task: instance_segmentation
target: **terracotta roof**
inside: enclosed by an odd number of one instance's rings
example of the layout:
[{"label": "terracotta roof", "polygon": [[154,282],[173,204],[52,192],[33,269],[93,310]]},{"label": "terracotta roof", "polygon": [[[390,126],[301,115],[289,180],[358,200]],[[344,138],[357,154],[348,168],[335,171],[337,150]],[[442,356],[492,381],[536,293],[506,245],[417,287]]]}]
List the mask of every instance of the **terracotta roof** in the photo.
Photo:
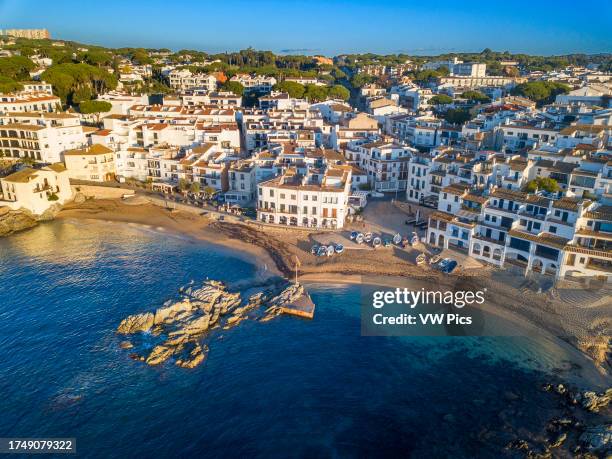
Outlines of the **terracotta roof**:
[{"label": "terracotta roof", "polygon": [[28,183],[31,179],[36,177],[36,173],[37,171],[31,168],[27,168],[20,170],[1,179],[9,182],[20,183]]},{"label": "terracotta roof", "polygon": [[64,155],[72,156],[73,155],[97,155],[104,154],[113,153],[113,150],[101,144],[93,144],[93,145],[80,149],[75,149],[64,152]]}]

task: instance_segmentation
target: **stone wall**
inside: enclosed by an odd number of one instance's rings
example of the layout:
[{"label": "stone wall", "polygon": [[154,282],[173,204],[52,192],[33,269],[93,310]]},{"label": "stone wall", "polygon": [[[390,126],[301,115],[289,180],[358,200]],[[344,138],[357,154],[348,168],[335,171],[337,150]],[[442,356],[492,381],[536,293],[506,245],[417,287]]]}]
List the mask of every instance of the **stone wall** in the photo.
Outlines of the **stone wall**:
[{"label": "stone wall", "polygon": [[88,198],[101,199],[119,199],[126,195],[134,195],[134,191],[128,189],[104,186],[86,185],[71,185],[74,194],[79,193]]}]

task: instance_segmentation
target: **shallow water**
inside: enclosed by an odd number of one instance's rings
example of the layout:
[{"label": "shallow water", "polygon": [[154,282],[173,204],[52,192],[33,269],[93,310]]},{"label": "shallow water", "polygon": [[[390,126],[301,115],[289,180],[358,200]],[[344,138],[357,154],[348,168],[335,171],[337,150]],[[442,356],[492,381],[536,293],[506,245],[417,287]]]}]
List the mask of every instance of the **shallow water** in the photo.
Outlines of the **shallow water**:
[{"label": "shallow water", "polygon": [[191,280],[211,278],[233,283],[254,276],[256,267],[208,244],[145,227],[109,222],[53,222],[0,241],[0,394],[0,437],[76,437],[80,457],[260,456],[295,457],[411,454],[416,457],[452,454],[457,457],[495,456],[508,441],[504,434],[494,433],[483,440],[483,430],[498,431],[505,422],[499,412],[505,409],[504,392],[520,393],[527,402],[513,417],[526,429],[538,429],[550,402],[537,386],[555,368],[566,364],[567,352],[550,341],[532,338],[401,338],[360,336],[359,286],[312,284],[309,289],[317,308],[313,322],[284,316],[267,323],[244,322],[212,343],[208,360],[195,370],[184,370],[169,364],[152,368],[130,359],[114,332],[119,322],[127,315],[158,307]]}]

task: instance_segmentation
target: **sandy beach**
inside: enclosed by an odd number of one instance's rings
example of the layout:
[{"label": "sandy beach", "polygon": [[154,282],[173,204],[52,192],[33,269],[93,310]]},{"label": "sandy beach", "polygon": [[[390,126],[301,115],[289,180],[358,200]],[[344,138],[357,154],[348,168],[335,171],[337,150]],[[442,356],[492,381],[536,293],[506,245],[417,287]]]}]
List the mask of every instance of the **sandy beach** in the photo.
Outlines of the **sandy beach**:
[{"label": "sandy beach", "polygon": [[[535,280],[466,259],[459,262],[459,267],[451,277],[425,266],[417,266],[414,260],[418,254],[427,248],[405,250],[394,247],[376,249],[351,247],[348,238],[345,253],[332,257],[316,257],[310,254],[310,247],[315,243],[330,237],[345,243],[346,234],[330,233],[315,233],[303,230],[265,227],[255,224],[222,222],[195,214],[162,208],[137,198],[133,201],[109,200],[89,200],[83,203],[67,205],[58,215],[57,219],[90,219],[138,224],[179,232],[199,240],[210,242],[230,250],[236,256],[243,257],[257,266],[257,275],[262,279],[275,275],[294,276],[296,259],[299,259],[299,276],[302,283],[363,283],[392,287],[430,287],[434,284],[437,289],[452,288],[460,284],[462,289],[487,289],[488,293],[485,306],[489,312],[529,325],[535,333],[539,331],[572,346],[572,362],[576,364],[570,373],[578,373],[583,378],[605,384],[610,375],[609,344],[612,323],[609,287],[601,286],[585,288],[577,285],[562,283],[543,291]],[[592,373],[596,366],[600,375]],[[585,362],[585,354],[592,362]]]}]

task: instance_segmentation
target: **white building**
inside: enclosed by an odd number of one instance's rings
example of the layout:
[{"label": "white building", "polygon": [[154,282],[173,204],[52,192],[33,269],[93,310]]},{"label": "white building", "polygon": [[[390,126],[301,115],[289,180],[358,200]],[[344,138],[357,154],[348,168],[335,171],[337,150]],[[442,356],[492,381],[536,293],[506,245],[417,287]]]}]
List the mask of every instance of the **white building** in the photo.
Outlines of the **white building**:
[{"label": "white building", "polygon": [[258,189],[258,220],[275,225],[317,228],[342,228],[348,213],[348,199],[350,194],[351,174],[352,168],[348,166],[334,166],[321,173],[310,172],[306,175],[298,174],[294,168],[289,168],[283,175],[259,184]]},{"label": "white building", "polygon": [[196,88],[202,88],[211,92],[215,91],[217,87],[217,80],[214,75],[199,73],[193,73],[187,69],[175,70],[177,69],[171,71],[168,75],[170,86],[172,88],[180,91]]},{"label": "white building", "polygon": [[26,168],[0,179],[0,206],[6,206],[14,210],[25,209],[36,215],[42,214],[50,207],[55,204],[63,204],[72,198],[72,192],[65,167],[60,162],[38,169]]}]

